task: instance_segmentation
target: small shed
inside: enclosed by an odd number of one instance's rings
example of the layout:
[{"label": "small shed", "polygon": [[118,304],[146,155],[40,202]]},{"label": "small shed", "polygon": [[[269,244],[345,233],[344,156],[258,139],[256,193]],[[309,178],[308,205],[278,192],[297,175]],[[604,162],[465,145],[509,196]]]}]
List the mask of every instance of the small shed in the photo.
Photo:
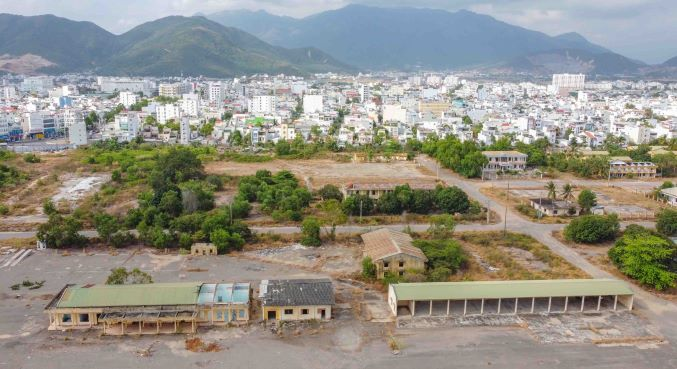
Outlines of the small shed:
[{"label": "small shed", "polygon": [[191,246],[191,255],[205,256],[208,255],[217,255],[218,253],[216,246],[210,243],[196,243]]},{"label": "small shed", "polygon": [[279,280],[262,280],[259,289],[259,299],[261,300],[262,316],[263,320],[331,320],[331,311],[335,301],[332,280],[326,279],[301,279]]}]

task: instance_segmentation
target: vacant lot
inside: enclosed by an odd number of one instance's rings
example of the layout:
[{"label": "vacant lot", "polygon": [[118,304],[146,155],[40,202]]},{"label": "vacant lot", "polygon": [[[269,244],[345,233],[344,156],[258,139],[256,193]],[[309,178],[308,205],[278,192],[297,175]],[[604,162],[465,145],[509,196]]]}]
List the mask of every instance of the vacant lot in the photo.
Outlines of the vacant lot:
[{"label": "vacant lot", "polygon": [[426,174],[413,162],[369,163],[346,163],[329,160],[274,160],[269,162],[259,163],[241,163],[226,161],[213,161],[205,164],[206,171],[211,174],[226,174],[236,176],[252,175],[258,170],[266,169],[275,172],[282,170],[289,170],[314,189],[329,183],[337,185],[352,183],[385,182],[404,184],[414,182],[435,182],[435,176]]},{"label": "vacant lot", "polygon": [[456,275],[456,279],[464,280],[546,279],[577,278],[590,278],[587,274],[575,267],[540,243],[529,236],[509,232],[505,237],[502,232],[464,232],[458,234],[456,238],[460,241],[464,248],[470,255],[470,265],[467,272]]}]

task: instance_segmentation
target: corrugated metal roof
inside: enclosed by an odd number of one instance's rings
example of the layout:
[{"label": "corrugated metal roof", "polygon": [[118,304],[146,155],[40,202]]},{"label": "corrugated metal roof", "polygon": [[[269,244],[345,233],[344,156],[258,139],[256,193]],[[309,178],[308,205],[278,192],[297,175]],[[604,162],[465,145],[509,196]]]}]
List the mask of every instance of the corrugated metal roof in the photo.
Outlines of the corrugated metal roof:
[{"label": "corrugated metal roof", "polygon": [[632,290],[622,281],[610,279],[572,279],[568,280],[536,280],[514,281],[487,281],[465,282],[410,283],[391,284],[398,300],[454,300],[477,299],[518,298],[546,297],[584,296],[633,295]]},{"label": "corrugated metal roof", "polygon": [[293,279],[291,280],[263,280],[260,287],[260,292],[259,296],[264,306],[293,306],[334,305],[334,296],[332,282],[328,279]]},{"label": "corrugated metal roof", "polygon": [[369,257],[374,261],[398,254],[403,254],[411,256],[427,261],[426,257],[422,250],[412,244],[412,238],[408,234],[385,228],[382,228],[375,231],[370,232],[360,235],[364,243],[364,255]]},{"label": "corrugated metal roof", "polygon": [[190,283],[167,283],[124,285],[107,285],[103,284],[91,285],[77,285],[66,288],[55,307],[60,308],[103,307],[134,306],[186,305],[192,305],[197,303],[198,295],[202,283],[198,282]]}]

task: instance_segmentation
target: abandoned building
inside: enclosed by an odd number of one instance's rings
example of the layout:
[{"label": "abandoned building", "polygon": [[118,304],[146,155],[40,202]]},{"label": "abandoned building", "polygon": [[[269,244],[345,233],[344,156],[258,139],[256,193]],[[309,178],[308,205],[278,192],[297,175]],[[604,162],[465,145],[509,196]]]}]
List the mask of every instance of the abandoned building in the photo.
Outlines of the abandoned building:
[{"label": "abandoned building", "polygon": [[598,311],[603,310],[618,310],[619,304],[632,311],[634,295],[631,289],[622,281],[609,279],[582,279],[578,280],[538,280],[416,283],[390,284],[388,294],[388,304],[395,317],[407,316],[411,317],[422,316],[455,316],[505,314],[543,314]]},{"label": "abandoned building", "polygon": [[424,270],[427,259],[422,250],[412,244],[413,240],[410,235],[400,232],[385,228],[360,235],[364,243],[363,256],[371,258],[376,268],[376,278],[383,279],[387,273],[402,276],[406,270]]},{"label": "abandoned building", "polygon": [[[386,193],[394,192],[396,187],[405,185],[405,183],[351,183],[353,184],[348,184],[341,189],[345,197],[356,195],[365,195],[373,199],[377,199]],[[413,190],[435,191],[440,184],[429,182],[415,182],[411,183],[406,183]]]},{"label": "abandoned building", "polygon": [[259,289],[259,298],[261,302],[262,319],[283,321],[288,320],[329,320],[332,316],[332,307],[335,303],[332,282],[328,279],[293,279],[289,280],[262,280]]},{"label": "abandoned building", "polygon": [[196,243],[191,246],[191,255],[197,256],[216,255],[218,254],[218,251],[215,245],[210,243]]},{"label": "abandoned building", "polygon": [[236,321],[244,322],[249,320],[250,285],[247,283],[207,284],[191,282],[189,283],[167,283],[124,285],[89,284],[85,285],[66,285],[50,302],[45,309],[50,321],[49,330],[63,330],[101,328],[106,335],[181,333],[194,333],[199,325],[218,325]]},{"label": "abandoned building", "polygon": [[555,200],[548,198],[533,198],[529,199],[531,207],[535,209],[545,216],[579,216],[581,208],[575,203],[562,200]]},{"label": "abandoned building", "polygon": [[526,169],[527,159],[528,155],[515,151],[483,151],[482,153],[488,160],[488,162],[484,169],[503,171],[520,171]]}]

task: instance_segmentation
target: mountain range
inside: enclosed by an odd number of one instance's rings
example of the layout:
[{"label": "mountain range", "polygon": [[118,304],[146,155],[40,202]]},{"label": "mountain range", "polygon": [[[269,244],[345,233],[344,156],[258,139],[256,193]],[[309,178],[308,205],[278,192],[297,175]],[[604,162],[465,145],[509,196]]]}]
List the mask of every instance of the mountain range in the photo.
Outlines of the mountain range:
[{"label": "mountain range", "polygon": [[222,24],[242,29],[272,44],[287,47],[314,46],[345,62],[369,70],[396,69],[400,70],[477,68],[500,69],[510,71],[551,73],[563,71],[605,75],[638,74],[646,64],[625,57],[593,43],[576,33],[568,33],[557,36],[552,36],[505,23],[488,16],[464,10],[453,12],[442,10],[411,8],[382,8],[360,5],[350,5],[340,9],[323,12],[299,19],[289,17],[272,15],[264,11],[249,11],[243,10],[227,11],[211,14],[206,17]]},{"label": "mountain range", "polygon": [[608,76],[621,75],[671,77],[677,75],[677,57],[659,65],[649,66],[640,61],[630,59],[592,42],[574,32],[553,36],[501,22],[489,16],[463,10],[455,12],[442,10],[411,8],[381,8],[358,5],[350,5],[343,8],[319,13],[300,19],[270,14],[264,11],[235,10],[191,17],[171,16],[142,24],[120,35],[113,34],[91,22],[78,22],[50,15],[28,16],[0,14],[0,72],[39,73],[90,72],[105,75],[128,75],[229,77],[247,74],[264,73],[306,74],[322,72],[355,72],[361,70],[431,70],[478,69],[508,73],[526,73],[546,75],[561,72],[582,73]]},{"label": "mountain range", "polygon": [[55,73],[91,71],[99,74],[120,75],[184,75],[216,77],[228,77],[246,74],[269,73],[303,74],[332,71],[353,71],[352,67],[337,61],[325,53],[312,47],[290,49],[268,44],[246,32],[219,24],[202,17],[190,17],[172,16],[145,23],[121,35],[115,35],[90,22],[78,22],[50,15],[27,17],[0,13],[0,68],[8,71],[19,66],[26,70],[26,63],[35,63],[35,71]]}]

